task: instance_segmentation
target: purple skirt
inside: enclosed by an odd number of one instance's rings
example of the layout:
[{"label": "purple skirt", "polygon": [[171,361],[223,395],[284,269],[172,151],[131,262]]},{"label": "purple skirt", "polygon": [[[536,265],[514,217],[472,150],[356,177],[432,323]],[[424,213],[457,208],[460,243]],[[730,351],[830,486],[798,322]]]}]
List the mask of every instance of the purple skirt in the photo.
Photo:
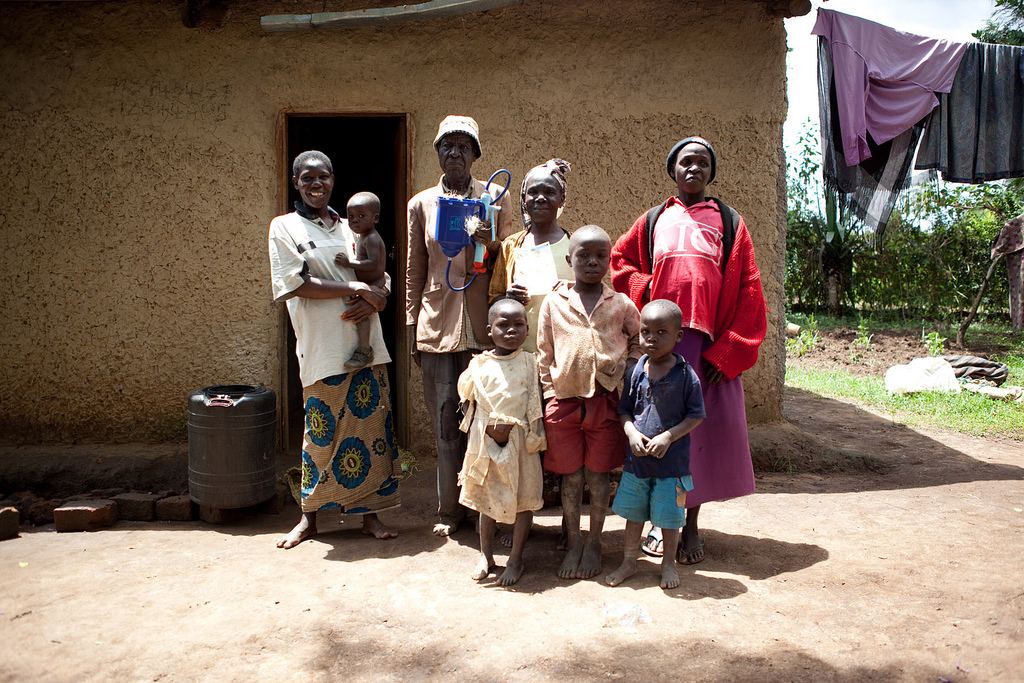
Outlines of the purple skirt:
[{"label": "purple skirt", "polygon": [[755,491],[755,483],[749,447],[742,380],[739,376],[734,379],[724,379],[713,385],[706,382],[701,361],[701,353],[713,343],[707,335],[697,330],[686,328],[682,340],[674,349],[692,366],[701,382],[707,418],[691,433],[690,461],[694,490],[687,492],[686,507],[695,507],[704,503],[749,495]]}]

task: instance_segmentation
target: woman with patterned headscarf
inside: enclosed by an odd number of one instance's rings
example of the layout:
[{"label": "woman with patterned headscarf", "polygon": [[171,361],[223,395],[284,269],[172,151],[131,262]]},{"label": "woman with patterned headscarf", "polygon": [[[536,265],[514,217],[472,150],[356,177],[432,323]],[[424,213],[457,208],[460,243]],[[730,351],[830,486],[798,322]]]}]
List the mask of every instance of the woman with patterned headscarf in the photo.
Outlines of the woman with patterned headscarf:
[{"label": "woman with patterned headscarf", "polygon": [[525,230],[512,235],[502,242],[490,284],[489,295],[491,302],[504,297],[517,300],[526,307],[529,328],[526,342],[521,346],[524,350],[536,353],[537,324],[540,306],[545,297],[559,280],[575,281],[573,272],[566,259],[569,252],[569,232],[557,224],[566,198],[566,174],[570,169],[569,163],[561,159],[552,159],[528,171],[524,178],[521,190],[521,208]]}]

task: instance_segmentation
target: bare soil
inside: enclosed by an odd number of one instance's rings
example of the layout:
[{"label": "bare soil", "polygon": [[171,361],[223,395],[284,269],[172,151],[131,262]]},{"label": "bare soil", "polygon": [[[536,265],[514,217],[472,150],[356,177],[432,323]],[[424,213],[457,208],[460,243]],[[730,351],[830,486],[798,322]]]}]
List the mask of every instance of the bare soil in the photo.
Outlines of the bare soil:
[{"label": "bare soil", "polygon": [[[870,331],[870,342],[866,351],[862,344],[855,344],[859,334],[858,329],[837,328],[818,331],[819,338],[814,348],[800,355],[790,353],[787,357],[787,367],[826,370],[840,369],[855,375],[868,375],[882,377],[888,368],[898,364],[904,364],[915,358],[927,356],[928,352],[922,340],[921,330],[884,330]],[[1009,351],[1009,346],[994,343],[977,333],[967,335],[964,348],[954,348],[955,330],[945,332],[939,331],[940,337],[947,337],[944,355],[972,355],[984,357]]]},{"label": "bare soil", "polygon": [[[701,518],[709,556],[703,564],[682,568],[680,588],[662,592],[657,565],[644,558],[639,573],[614,590],[598,581],[559,580],[558,510],[542,511],[526,551],[527,573],[511,590],[469,580],[478,544],[471,528],[444,540],[430,535],[435,502],[430,464],[404,484],[402,509],[382,516],[402,533],[392,542],[363,537],[358,524],[322,514],[321,535],[286,552],[273,544],[297,520],[297,507],[219,527],[199,522],[118,523],[108,530],[72,535],[23,526],[21,536],[0,544],[0,681],[95,681],[414,680],[493,681],[692,680],[725,681],[1021,681],[1024,668],[1024,450],[1019,443],[934,430],[911,430],[850,404],[788,388],[785,423],[750,430],[759,457],[797,457],[796,473],[760,473],[755,495],[705,506]],[[618,624],[606,625],[605,610],[619,602],[642,606],[652,621],[633,632]],[[604,563],[608,572],[619,564],[623,521],[613,516],[607,525]]]}]

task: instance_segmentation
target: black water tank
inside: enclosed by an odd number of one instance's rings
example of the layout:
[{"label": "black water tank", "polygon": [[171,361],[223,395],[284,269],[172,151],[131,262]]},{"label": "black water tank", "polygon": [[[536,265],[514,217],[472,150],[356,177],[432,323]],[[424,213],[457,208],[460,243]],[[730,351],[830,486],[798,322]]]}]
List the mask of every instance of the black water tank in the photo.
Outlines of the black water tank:
[{"label": "black water tank", "polygon": [[188,402],[189,463],[189,496],[197,504],[226,509],[252,506],[270,499],[275,492],[276,396],[270,388],[242,385],[225,385],[208,387],[190,392]]}]

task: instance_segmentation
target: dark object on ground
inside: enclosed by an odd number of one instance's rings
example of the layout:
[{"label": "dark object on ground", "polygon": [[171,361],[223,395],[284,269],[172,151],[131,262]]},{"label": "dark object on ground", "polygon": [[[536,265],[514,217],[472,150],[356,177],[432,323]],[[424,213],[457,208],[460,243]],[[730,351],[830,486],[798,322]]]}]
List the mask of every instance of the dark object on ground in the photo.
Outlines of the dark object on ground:
[{"label": "dark object on ground", "polygon": [[983,380],[992,382],[998,387],[1008,379],[1009,369],[1007,364],[986,359],[978,356],[966,355],[952,355],[941,357],[953,367],[955,376],[959,379]]},{"label": "dark object on ground", "polygon": [[18,510],[14,507],[9,507],[0,508],[0,540],[2,540],[15,537],[19,535],[19,528],[20,516]]}]

